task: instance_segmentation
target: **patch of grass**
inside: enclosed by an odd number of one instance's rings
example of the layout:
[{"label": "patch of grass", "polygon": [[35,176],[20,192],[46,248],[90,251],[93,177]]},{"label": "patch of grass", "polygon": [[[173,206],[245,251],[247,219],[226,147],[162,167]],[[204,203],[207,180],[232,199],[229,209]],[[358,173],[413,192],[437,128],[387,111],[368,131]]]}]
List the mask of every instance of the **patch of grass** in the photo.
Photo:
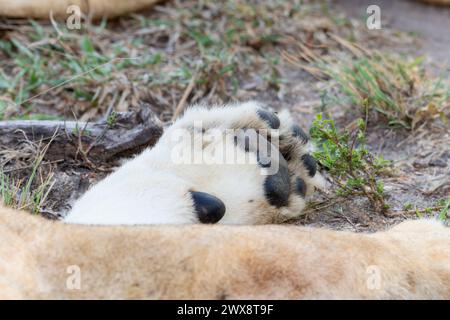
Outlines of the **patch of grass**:
[{"label": "patch of grass", "polygon": [[378,179],[379,174],[391,163],[380,156],[375,156],[370,153],[365,145],[365,123],[361,118],[357,122],[357,128],[351,131],[339,131],[336,127],[334,121],[329,119],[324,119],[322,114],[318,114],[315,119],[310,130],[311,137],[318,149],[313,154],[322,167],[328,170],[334,182],[338,187],[336,191],[337,196],[362,196],[367,198],[372,206],[376,211],[384,213],[389,208],[385,200],[384,186],[382,180]]},{"label": "patch of grass", "polygon": [[342,106],[349,105],[356,109],[360,114],[369,116],[369,120],[374,119],[373,114],[378,114],[378,119],[383,118],[389,126],[413,129],[419,124],[425,121],[439,118],[446,124],[448,120],[446,114],[450,109],[450,84],[441,76],[437,78],[428,75],[423,64],[423,58],[421,57],[411,60],[405,58],[378,54],[374,53],[357,58],[340,60],[329,63],[319,63],[318,67],[322,72],[331,78],[333,87],[328,92],[329,98],[337,104]]},{"label": "patch of grass", "polygon": [[296,43],[295,37],[311,38],[316,28],[311,28],[305,20],[316,20],[315,15],[322,15],[322,6],[299,0],[287,1],[246,1],[228,0],[218,4],[215,0],[200,1],[183,1],[176,4],[169,3],[161,10],[155,10],[145,15],[134,14],[109,22],[104,20],[96,24],[84,24],[81,30],[67,30],[63,23],[51,23],[31,21],[5,33],[0,42],[0,98],[7,98],[14,106],[4,117],[10,118],[27,116],[36,112],[42,113],[72,115],[79,119],[88,120],[101,115],[112,106],[115,111],[122,111],[138,106],[138,101],[145,101],[154,106],[154,111],[172,116],[181,100],[188,104],[200,102],[215,104],[254,97],[257,91],[279,90],[283,82],[280,72],[279,47],[286,48]]},{"label": "patch of grass", "polygon": [[130,49],[121,42],[108,44],[106,50],[98,46],[103,29],[99,27],[91,27],[87,30],[82,31],[78,34],[70,31],[61,26],[56,27],[31,21],[30,26],[11,35],[8,40],[0,40],[0,52],[5,58],[0,69],[0,98],[6,98],[16,106],[17,112],[10,117],[15,118],[33,118],[32,114],[36,112],[34,106],[47,105],[46,101],[50,100],[52,105],[50,117],[55,117],[55,113],[67,113],[69,104],[73,112],[78,115],[86,110],[87,102],[91,108],[97,107],[99,97],[106,86],[108,91],[103,95],[109,97],[108,92],[116,92],[121,93],[127,89],[114,90],[109,83],[130,67],[134,70],[145,67],[149,63],[148,59],[141,59],[130,53]]},{"label": "patch of grass", "polygon": [[450,206],[450,197],[449,197],[438,200],[435,205],[431,207],[427,207],[423,209],[416,208],[413,204],[409,203],[404,206],[404,212],[410,212],[415,213],[418,217],[423,218],[428,217],[432,217],[442,221],[446,223],[450,222],[449,216],[448,214]]},{"label": "patch of grass", "polygon": [[450,108],[450,85],[445,83],[442,78],[432,79],[428,78],[422,66],[423,58],[418,58],[409,62],[407,59],[390,57],[378,54],[332,65],[323,65],[323,71],[333,79],[338,86],[340,95],[336,96],[337,100],[341,99],[341,104],[350,104],[358,108],[364,114],[368,112],[376,112],[386,118],[389,125],[402,127],[410,129],[425,119],[439,117],[446,122],[444,110]]},{"label": "patch of grass", "polygon": [[0,121],[3,120],[5,111],[7,106],[6,107],[6,102],[0,100]]},{"label": "patch of grass", "polygon": [[2,200],[4,205],[12,207],[21,210],[27,210],[35,214],[40,212],[46,201],[52,186],[53,175],[51,174],[44,177],[39,170],[43,157],[42,153],[35,161],[32,166],[30,175],[25,179],[13,179],[2,171],[0,169],[0,197]]},{"label": "patch of grass", "polygon": [[23,116],[12,117],[12,120],[63,120],[63,117],[56,115],[47,114],[35,113],[31,113]]},{"label": "patch of grass", "polygon": [[438,220],[439,219],[443,221],[447,221],[447,223],[449,219],[448,216],[449,216],[448,214],[450,206],[450,196],[445,199],[442,199],[438,201],[438,206],[442,207],[439,212],[438,216]]},{"label": "patch of grass", "polygon": [[326,96],[332,103],[358,115],[362,115],[368,118],[369,123],[385,123],[393,127],[413,129],[420,123],[439,118],[446,124],[450,107],[450,81],[444,77],[445,71],[438,77],[429,74],[423,57],[411,58],[383,53],[367,49],[356,43],[345,39],[333,33],[328,33],[328,37],[340,45],[341,51],[335,54],[322,55],[304,45],[300,45],[296,53],[282,52],[284,58],[293,65],[302,69],[319,79],[327,81]]}]

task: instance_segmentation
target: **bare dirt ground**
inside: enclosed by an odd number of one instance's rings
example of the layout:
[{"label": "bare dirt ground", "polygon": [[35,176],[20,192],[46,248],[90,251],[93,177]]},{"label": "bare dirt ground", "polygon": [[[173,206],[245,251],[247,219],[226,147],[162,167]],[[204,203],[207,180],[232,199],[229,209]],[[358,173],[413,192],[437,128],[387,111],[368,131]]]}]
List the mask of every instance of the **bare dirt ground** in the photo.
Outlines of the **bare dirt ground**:
[{"label": "bare dirt ground", "polygon": [[[188,104],[198,102],[221,103],[255,98],[277,108],[289,108],[302,127],[308,130],[316,113],[326,110],[341,128],[349,126],[358,116],[358,106],[324,103],[324,93],[332,82],[317,76],[308,66],[314,66],[312,56],[343,58],[350,54],[346,42],[335,40],[334,35],[365,48],[386,54],[405,53],[410,57],[426,54],[426,67],[432,75],[440,74],[444,80],[448,80],[449,70],[442,62],[450,56],[449,9],[438,9],[411,1],[378,1],[382,11],[382,30],[367,30],[362,14],[367,6],[366,1],[337,1],[332,5],[322,1],[303,4],[295,1],[249,5],[228,1],[223,5],[208,1],[202,6],[195,1],[170,1],[154,10],[132,15],[108,22],[96,22],[77,32],[62,31],[53,23],[12,20],[0,20],[0,104],[0,120],[39,118],[78,119],[84,121],[94,121],[106,118],[114,112],[129,111],[139,107],[139,101],[147,102],[163,122],[169,124],[174,114]],[[437,120],[422,122],[413,130],[393,128],[380,118],[370,118],[366,142],[371,151],[393,161],[388,174],[382,176],[390,208],[386,214],[375,211],[364,197],[350,197],[332,201],[317,210],[308,210],[306,215],[290,223],[305,224],[358,231],[375,231],[406,218],[417,217],[416,208],[421,211],[436,206],[436,201],[449,196],[450,144],[450,131],[447,123]],[[41,182],[51,172],[51,188],[37,211],[49,217],[59,217],[70,208],[70,204],[91,185],[106,175],[120,163],[120,159],[99,165],[88,164],[81,159],[62,159],[53,163],[43,162],[39,170]],[[19,143],[14,151],[0,145],[0,165],[11,179],[26,181],[37,152],[27,144]],[[314,201],[327,201],[331,194],[315,195]],[[92,70],[91,75],[71,80],[73,75]],[[425,210],[422,215],[435,215]],[[116,60],[130,57],[136,60]],[[331,182],[333,178],[324,172]]]},{"label": "bare dirt ground", "polygon": [[387,0],[335,0],[335,6],[338,10],[342,10],[350,17],[356,19],[364,19],[366,10],[369,5],[378,5],[381,9],[382,27],[396,29],[409,34],[418,38],[417,46],[406,48],[412,54],[418,55],[423,54],[427,55],[431,61],[441,66],[450,65],[450,28],[450,9],[447,7],[428,5],[418,1],[402,0],[391,1]]}]

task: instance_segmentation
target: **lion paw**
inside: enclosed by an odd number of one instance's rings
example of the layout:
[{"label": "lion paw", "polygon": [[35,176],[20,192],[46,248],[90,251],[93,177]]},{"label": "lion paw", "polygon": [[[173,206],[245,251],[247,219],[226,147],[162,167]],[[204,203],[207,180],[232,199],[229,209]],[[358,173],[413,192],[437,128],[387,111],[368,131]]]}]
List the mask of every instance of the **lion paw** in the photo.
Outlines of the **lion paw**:
[{"label": "lion paw", "polygon": [[256,102],[248,102],[229,106],[210,108],[199,106],[188,109],[182,117],[169,127],[155,146],[125,164],[104,180],[98,183],[76,202],[65,221],[74,223],[113,224],[200,223],[248,224],[271,223],[300,215],[305,205],[305,197],[321,184],[321,176],[317,172],[315,159],[307,153],[308,135],[294,123],[289,113],[284,111],[278,114]]}]

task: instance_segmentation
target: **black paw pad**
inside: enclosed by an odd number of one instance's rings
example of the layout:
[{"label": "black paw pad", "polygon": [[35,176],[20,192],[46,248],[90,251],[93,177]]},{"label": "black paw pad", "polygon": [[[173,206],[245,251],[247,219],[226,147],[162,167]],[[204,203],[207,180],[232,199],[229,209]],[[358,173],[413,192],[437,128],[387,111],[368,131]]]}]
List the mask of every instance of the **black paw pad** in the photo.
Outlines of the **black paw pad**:
[{"label": "black paw pad", "polygon": [[298,137],[297,138],[302,140],[302,142],[306,144],[308,142],[309,138],[308,136],[303,129],[299,126],[295,124],[295,125],[292,126],[292,132],[294,137]]},{"label": "black paw pad", "polygon": [[269,203],[274,206],[279,208],[280,207],[287,206],[289,198],[290,192],[290,178],[288,169],[286,164],[280,163],[278,171],[274,174],[267,177],[264,184],[265,195]]},{"label": "black paw pad", "polygon": [[268,123],[269,127],[273,129],[278,129],[280,126],[280,121],[276,114],[267,110],[259,109],[257,111],[258,116],[263,120]]},{"label": "black paw pad", "polygon": [[296,192],[303,197],[307,196],[306,195],[307,190],[307,186],[305,182],[302,178],[297,177],[296,179],[295,188]]},{"label": "black paw pad", "polygon": [[313,157],[309,154],[304,154],[301,158],[303,162],[303,163],[308,171],[309,174],[312,178],[316,173],[316,169],[317,171],[316,165],[316,161],[314,157]]},{"label": "black paw pad", "polygon": [[226,209],[224,203],[218,198],[208,193],[191,191],[191,195],[194,203],[194,207],[200,222],[205,224],[210,223],[216,223],[224,216]]}]

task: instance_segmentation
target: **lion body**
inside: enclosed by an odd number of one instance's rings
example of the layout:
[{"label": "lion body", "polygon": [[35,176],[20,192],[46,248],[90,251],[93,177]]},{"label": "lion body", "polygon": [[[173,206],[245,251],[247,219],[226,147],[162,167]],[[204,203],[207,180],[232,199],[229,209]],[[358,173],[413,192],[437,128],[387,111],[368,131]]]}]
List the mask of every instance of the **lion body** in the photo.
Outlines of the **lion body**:
[{"label": "lion body", "polygon": [[[180,226],[148,226],[136,227],[71,225],[47,220],[5,208],[0,208],[0,298],[65,299],[253,299],[387,298],[419,298],[450,299],[450,231],[436,221],[408,221],[386,232],[371,234],[359,234],[295,226],[208,226],[202,225]],[[79,286],[74,288],[70,284],[73,276],[79,276]],[[71,274],[73,266],[80,274]]]},{"label": "lion body", "polygon": [[153,7],[156,4],[162,0],[130,0],[126,1],[116,0],[43,0],[39,1],[25,0],[0,0],[0,16],[19,18],[35,18],[48,19],[51,13],[57,17],[66,18],[75,12],[69,9],[74,6],[78,7],[81,13],[95,18],[108,17],[115,17],[127,13]]}]

